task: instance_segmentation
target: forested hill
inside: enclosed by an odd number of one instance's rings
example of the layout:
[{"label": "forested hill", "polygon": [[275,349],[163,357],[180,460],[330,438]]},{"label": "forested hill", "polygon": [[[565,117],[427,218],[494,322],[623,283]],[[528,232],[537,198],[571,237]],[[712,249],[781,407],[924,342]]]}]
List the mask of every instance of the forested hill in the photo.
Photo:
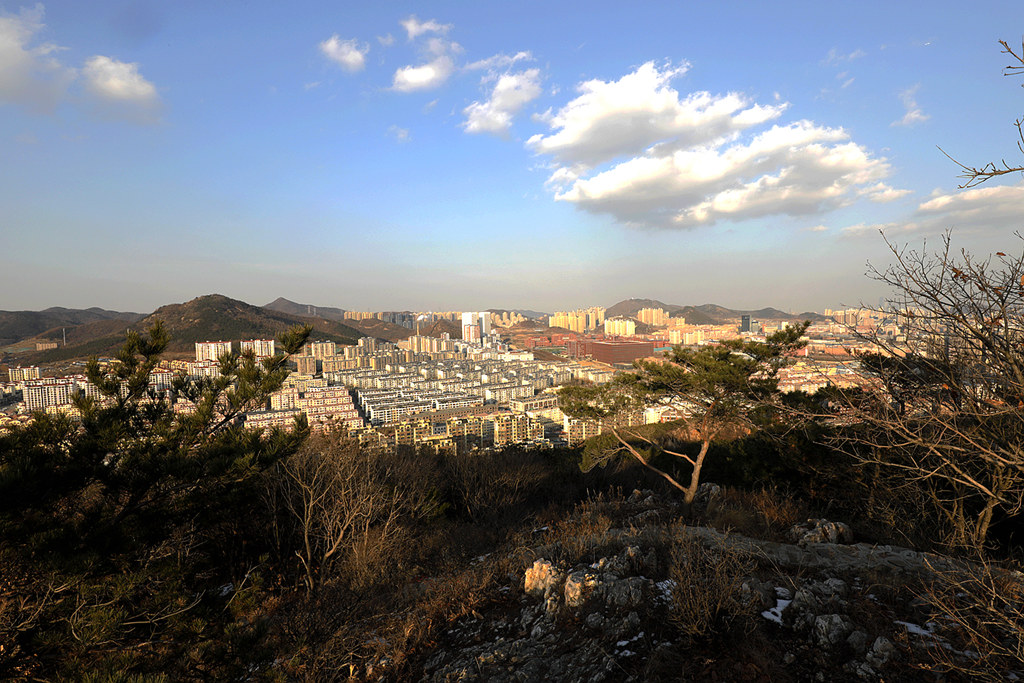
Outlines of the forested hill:
[{"label": "forested hill", "polygon": [[674,317],[684,317],[687,322],[695,324],[725,324],[734,322],[744,315],[750,315],[753,320],[787,320],[798,321],[809,320],[813,322],[826,320],[823,315],[813,312],[789,313],[770,307],[753,310],[732,309],[714,304],[704,304],[697,306],[668,304],[652,299],[626,299],[606,308],[606,317],[624,316],[633,317],[643,308],[661,308]]},{"label": "forested hill", "polygon": [[11,344],[21,340],[43,335],[54,329],[58,335],[61,329],[101,321],[120,321],[119,327],[125,322],[134,323],[145,316],[140,313],[112,311],[94,307],[87,309],[71,309],[59,307],[53,307],[40,311],[0,311],[0,345]]},{"label": "forested hill", "polygon": [[[168,352],[188,352],[193,350],[195,342],[204,341],[273,338],[294,325],[309,324],[314,327],[313,338],[352,345],[365,334],[340,322],[304,317],[266,309],[220,295],[214,294],[199,297],[184,303],[163,306],[129,327],[138,330],[145,330],[158,320],[162,321],[170,334],[171,338]],[[94,329],[96,335],[78,334],[74,344],[70,336],[68,346],[40,353],[34,358],[36,362],[47,362],[82,356],[111,354],[123,343],[125,326],[118,325],[116,332],[107,327]]]}]

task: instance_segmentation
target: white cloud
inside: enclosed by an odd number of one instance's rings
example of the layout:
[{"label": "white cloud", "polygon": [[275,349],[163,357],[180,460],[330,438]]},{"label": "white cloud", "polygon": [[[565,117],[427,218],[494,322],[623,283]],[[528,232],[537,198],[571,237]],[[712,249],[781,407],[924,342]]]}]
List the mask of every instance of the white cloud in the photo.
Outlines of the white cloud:
[{"label": "white cloud", "polygon": [[131,120],[137,123],[154,123],[158,121],[161,103],[155,86],[138,72],[138,64],[122,62],[107,56],[97,55],[87,59],[81,73],[85,81],[85,89],[98,113],[106,117]]},{"label": "white cloud", "polygon": [[498,54],[491,57],[468,64],[464,68],[467,70],[485,70],[493,72],[500,70],[506,70],[510,68],[520,61],[533,61],[533,55],[528,51],[521,51],[511,56],[503,54]]},{"label": "white cloud", "polygon": [[539,96],[541,92],[539,69],[530,69],[521,72],[504,74],[499,77],[488,100],[484,102],[474,101],[462,111],[466,117],[463,127],[467,133],[490,133],[503,135],[508,132],[513,118],[526,104]]},{"label": "white cloud", "polygon": [[1024,184],[1012,185],[977,187],[950,194],[936,194],[918,206],[914,218],[935,225],[936,229],[944,229],[949,226],[996,231],[1000,230],[1011,231],[1020,229],[1021,219],[1020,207],[1024,205]]},{"label": "white cloud", "polygon": [[688,64],[660,69],[650,61],[617,81],[609,82],[594,79],[580,84],[577,89],[580,94],[546,121],[555,132],[548,135],[534,135],[527,143],[537,153],[552,155],[563,164],[592,166],[625,155],[636,154],[649,145],[663,141],[679,146],[689,146],[708,143],[715,139],[778,117],[788,107],[785,103],[773,106],[751,105],[745,97],[735,93],[719,96],[704,92],[693,93],[683,99],[668,83],[687,70]]},{"label": "white cloud", "polygon": [[1020,228],[1020,208],[1024,203],[1024,183],[1014,185],[980,187],[949,193],[936,190],[929,199],[919,204],[916,210],[904,220],[881,224],[859,224],[846,227],[843,232],[850,235],[881,231],[888,233],[911,231],[925,235],[940,234],[952,228],[959,234],[989,234],[996,237],[1009,235]]},{"label": "white cloud", "polygon": [[402,67],[396,70],[393,76],[393,89],[402,92],[409,92],[432,89],[444,83],[454,70],[454,64],[451,58],[445,54],[423,65]]},{"label": "white cloud", "polygon": [[365,58],[369,51],[369,45],[360,45],[356,39],[341,40],[338,34],[333,34],[330,38],[319,43],[319,49],[322,54],[349,72],[356,72],[362,70],[365,66]]},{"label": "white cloud", "polygon": [[927,121],[931,116],[924,113],[918,106],[916,100],[916,93],[920,86],[916,85],[901,92],[899,97],[904,106],[906,111],[904,116],[890,125],[895,126],[908,126]]},{"label": "white cloud", "polygon": [[831,48],[823,61],[824,64],[833,65],[849,62],[866,56],[866,53],[862,50],[858,48],[849,53],[841,53],[835,48]]},{"label": "white cloud", "polygon": [[880,182],[872,186],[860,188],[859,193],[874,202],[883,203],[894,201],[910,194],[911,190],[894,188],[884,183]]},{"label": "white cloud", "polygon": [[377,39],[380,45],[384,47],[389,47],[394,44],[395,40],[392,34],[389,33],[383,36],[378,36]]},{"label": "white cloud", "polygon": [[397,141],[401,143],[407,142],[411,140],[410,130],[395,125],[393,125],[388,128],[388,134],[394,138]]},{"label": "white cloud", "polygon": [[0,14],[0,101],[22,105],[34,110],[48,112],[52,111],[64,96],[68,86],[76,76],[74,70],[63,66],[54,56],[62,49],[51,43],[33,44],[33,37],[43,29],[44,8],[42,4],[36,4],[32,9],[24,8],[16,15]]},{"label": "white cloud", "polygon": [[400,23],[407,33],[408,39],[411,41],[426,33],[446,34],[451,28],[451,24],[441,24],[433,19],[422,22],[417,19],[415,14],[400,22]]},{"label": "white cloud", "polygon": [[122,62],[106,56],[99,55],[88,58],[83,69],[87,89],[93,94],[107,100],[151,106],[158,103],[158,96],[155,86],[141,75],[138,70],[138,64]]},{"label": "white cloud", "polygon": [[426,63],[418,65],[407,65],[396,70],[393,76],[392,89],[401,92],[409,92],[433,89],[444,83],[454,71],[455,65],[452,55],[459,53],[463,49],[457,43],[434,37],[426,40],[423,50],[429,59]]},{"label": "white cloud", "polygon": [[776,125],[753,135],[748,131],[778,118],[789,106],[782,101],[773,105],[754,104],[743,94],[713,95],[704,91],[682,96],[667,84],[686,67],[659,69],[649,62],[615,82],[592,80],[578,86],[579,96],[557,111],[540,117],[554,132],[532,137],[527,144],[538,153],[551,155],[557,164],[546,182],[557,200],[570,202],[588,212],[606,214],[627,225],[679,229],[774,215],[816,215],[850,204],[863,197],[876,201],[892,201],[907,193],[884,184],[890,165],[850,140],[845,130],[820,126],[808,120]]}]

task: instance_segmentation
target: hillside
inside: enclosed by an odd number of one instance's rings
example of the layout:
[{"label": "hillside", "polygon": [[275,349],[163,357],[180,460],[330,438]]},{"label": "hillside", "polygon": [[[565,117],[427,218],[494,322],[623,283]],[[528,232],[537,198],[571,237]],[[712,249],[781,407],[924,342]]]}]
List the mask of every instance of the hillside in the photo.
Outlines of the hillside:
[{"label": "hillside", "polygon": [[369,336],[388,341],[399,341],[407,338],[415,334],[415,330],[374,318],[375,319],[353,320],[346,320],[345,324],[359,331],[365,336]]},{"label": "hillside", "polygon": [[549,314],[544,312],[536,311],[529,309],[488,309],[488,312],[500,315],[504,313],[517,313],[529,319],[534,320],[548,316]]},{"label": "hillside", "polygon": [[462,332],[461,328],[457,323],[444,319],[438,320],[426,327],[421,326],[420,331],[420,335],[440,338],[444,333],[448,333],[453,340],[462,339]]},{"label": "hillside", "polygon": [[95,307],[87,309],[70,309],[59,307],[52,307],[41,311],[0,311],[0,345],[12,344],[23,340],[45,335],[56,339],[60,338],[61,328],[67,328],[69,335],[74,327],[95,322],[117,320],[120,327],[124,322],[133,323],[145,316],[139,313],[111,311]]},{"label": "hillside", "polygon": [[[168,352],[191,352],[198,341],[233,340],[277,337],[280,333],[297,324],[310,324],[314,326],[313,338],[352,344],[364,334],[355,329],[334,321],[313,319],[269,310],[216,294],[199,297],[188,302],[163,306],[129,327],[138,330],[145,330],[158,320],[162,320],[171,337]],[[98,326],[85,330],[75,344],[69,335],[68,346],[36,354],[33,362],[44,363],[91,355],[104,355],[112,353],[124,342],[124,327],[120,325],[115,330],[103,335],[110,328]],[[96,332],[90,336],[84,332]]]},{"label": "hillside", "polygon": [[824,321],[824,316],[813,312],[805,312],[797,314],[788,313],[771,307],[753,310],[730,309],[716,304],[704,304],[699,306],[666,304],[658,300],[646,299],[628,299],[615,304],[606,310],[606,317],[625,316],[634,318],[642,308],[661,308],[674,317],[684,317],[689,324],[727,324],[735,322],[743,315],[749,315],[756,320],[785,320],[798,321],[809,320],[813,322]]},{"label": "hillside", "polygon": [[660,308],[670,313],[681,307],[667,304],[657,300],[647,299],[636,299],[634,298],[621,301],[607,308],[605,314],[606,318],[621,316],[630,317],[635,317],[640,310],[644,308]]},{"label": "hillside", "polygon": [[269,303],[262,306],[262,308],[271,310],[277,312],[296,316],[314,318],[321,318],[338,322],[345,322],[344,318],[345,310],[339,308],[319,306],[308,304],[302,304],[291,301],[280,296],[279,298]]}]

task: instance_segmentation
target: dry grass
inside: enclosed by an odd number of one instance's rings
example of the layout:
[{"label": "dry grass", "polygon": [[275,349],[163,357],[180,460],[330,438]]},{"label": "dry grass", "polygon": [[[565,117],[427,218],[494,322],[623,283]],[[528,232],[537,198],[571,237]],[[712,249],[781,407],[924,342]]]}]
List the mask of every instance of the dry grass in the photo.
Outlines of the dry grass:
[{"label": "dry grass", "polygon": [[671,552],[669,578],[673,580],[671,621],[687,640],[706,642],[729,633],[750,631],[755,625],[751,605],[741,592],[742,583],[752,572],[757,564],[754,558],[731,547],[723,541],[709,547],[695,537],[676,532]]},{"label": "dry grass", "polygon": [[1019,677],[1024,670],[1024,577],[1018,572],[1010,572],[986,563],[968,570],[939,572],[937,580],[928,585],[919,596],[927,603],[931,613],[929,621],[935,625],[936,635],[945,641],[929,649],[932,661],[928,667],[947,672],[955,676],[967,676],[984,681],[1006,681],[1011,670]]},{"label": "dry grass", "polygon": [[748,536],[770,540],[785,541],[788,530],[795,524],[804,520],[808,517],[807,507],[776,486],[753,491],[749,491],[733,488],[723,489],[720,495],[710,505],[706,515],[708,523],[719,530],[733,530]]}]

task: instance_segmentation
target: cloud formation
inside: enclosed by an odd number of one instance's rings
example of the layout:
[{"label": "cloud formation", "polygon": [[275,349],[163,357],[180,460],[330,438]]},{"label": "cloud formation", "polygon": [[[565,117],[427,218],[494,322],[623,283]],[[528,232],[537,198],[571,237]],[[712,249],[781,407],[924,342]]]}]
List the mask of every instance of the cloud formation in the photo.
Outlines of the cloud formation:
[{"label": "cloud formation", "polygon": [[587,212],[606,214],[629,226],[657,228],[685,228],[773,215],[816,215],[847,205],[862,196],[884,202],[905,194],[882,183],[889,172],[888,164],[852,141],[843,129],[823,127],[806,120],[777,125],[751,136],[749,130],[779,118],[788,104],[760,105],[737,93],[722,95],[698,92],[682,97],[669,83],[687,70],[685,66],[659,68],[648,62],[617,81],[591,80],[578,85],[579,96],[544,119],[553,132],[534,136],[526,144],[536,152],[554,157],[557,166],[547,181],[557,200],[571,202]]},{"label": "cloud formation", "polygon": [[685,73],[689,65],[659,68],[650,61],[617,81],[608,82],[595,79],[580,84],[576,90],[581,94],[553,114],[545,117],[545,122],[554,132],[548,135],[533,135],[526,144],[536,152],[551,155],[562,164],[592,166],[621,156],[634,154],[655,143],[667,142],[675,146],[691,146],[708,143],[715,139],[778,117],[786,108],[785,104],[773,106],[750,105],[746,98],[734,93],[718,97],[706,92],[697,92],[681,99],[678,92],[668,84],[671,80]]},{"label": "cloud formation", "polygon": [[365,67],[365,58],[369,51],[369,45],[360,46],[356,39],[341,40],[338,34],[334,34],[329,38],[319,44],[319,50],[323,55],[349,72],[359,72]]},{"label": "cloud formation", "polygon": [[156,87],[139,73],[138,64],[122,62],[111,57],[96,55],[87,60],[82,70],[85,91],[93,105],[100,114],[108,118],[126,119],[138,123],[154,123],[158,121],[161,103]]},{"label": "cloud formation", "polygon": [[423,50],[428,61],[419,65],[407,65],[396,70],[393,76],[392,89],[401,92],[410,92],[433,89],[443,84],[448,79],[455,69],[453,55],[461,51],[461,47],[456,43],[439,37],[427,39]]},{"label": "cloud formation", "polygon": [[510,68],[520,61],[533,61],[533,55],[528,51],[519,51],[514,55],[498,54],[491,57],[473,62],[463,67],[467,70],[486,70],[490,72],[494,72],[500,70],[506,70]]},{"label": "cloud formation", "polygon": [[843,232],[849,234],[883,231],[888,233],[903,232],[912,232],[924,235],[940,234],[951,228],[958,233],[984,233],[1008,236],[1021,227],[1020,208],[1024,203],[1024,183],[1013,185],[977,187],[952,193],[937,190],[926,200],[920,203],[914,212],[905,220],[881,224],[858,224],[843,228]]},{"label": "cloud formation", "polygon": [[931,117],[924,113],[918,106],[916,100],[916,93],[920,86],[916,85],[901,92],[899,97],[904,106],[906,111],[904,116],[890,125],[895,126],[909,126],[926,121]]},{"label": "cloud formation", "polygon": [[16,15],[0,14],[0,103],[5,102],[25,106],[35,111],[51,112],[64,96],[68,87],[75,77],[75,71],[62,65],[55,56],[62,48],[50,43],[33,44],[34,36],[43,29],[44,8],[40,3],[31,8],[24,8]]},{"label": "cloud formation", "polygon": [[847,63],[867,55],[862,49],[855,49],[849,53],[841,53],[835,48],[831,48],[823,61],[825,64],[832,65]]},{"label": "cloud formation", "polygon": [[140,75],[137,63],[125,63],[109,57],[97,55],[87,59],[82,72],[88,91],[97,96],[107,100],[149,106],[156,105],[159,100],[155,86]]},{"label": "cloud formation", "polygon": [[388,134],[400,143],[404,143],[410,141],[411,137],[409,129],[403,128],[396,125],[391,125],[388,129]]},{"label": "cloud formation", "polygon": [[428,33],[432,33],[444,35],[450,30],[451,24],[441,24],[433,19],[428,20],[423,22],[419,21],[415,15],[410,15],[409,17],[399,22],[407,33],[408,40],[412,41],[421,35]]},{"label": "cloud formation", "polygon": [[541,92],[539,69],[530,69],[517,73],[506,73],[498,77],[489,97],[485,102],[474,101],[462,111],[466,117],[463,127],[467,133],[490,133],[500,135],[507,134],[513,118],[525,105],[539,96]]}]

